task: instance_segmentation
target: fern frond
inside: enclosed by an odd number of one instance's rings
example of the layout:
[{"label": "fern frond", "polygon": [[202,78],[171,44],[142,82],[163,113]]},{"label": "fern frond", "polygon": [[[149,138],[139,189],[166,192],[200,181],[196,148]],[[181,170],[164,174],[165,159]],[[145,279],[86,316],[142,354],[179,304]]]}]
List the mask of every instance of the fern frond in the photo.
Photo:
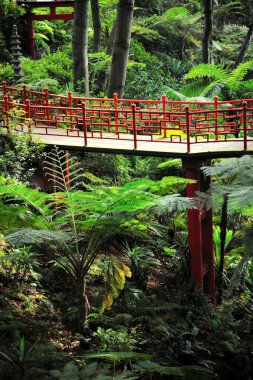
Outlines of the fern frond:
[{"label": "fern frond", "polygon": [[228,71],[220,68],[220,67],[214,64],[200,64],[195,66],[194,66],[185,77],[187,78],[185,79],[205,78],[205,77],[212,78],[216,80],[226,80],[228,76]]},{"label": "fern frond", "polygon": [[51,222],[51,217],[53,213],[52,208],[52,203],[53,199],[50,195],[40,192],[37,190],[28,188],[24,185],[18,183],[13,180],[7,180],[1,177],[0,182],[0,197],[13,201],[20,202],[26,205],[31,209],[40,215],[44,217],[45,222]]},{"label": "fern frond", "polygon": [[146,360],[151,359],[155,356],[149,354],[139,353],[131,351],[132,352],[108,352],[100,353],[86,354],[82,356],[86,359],[103,359],[108,360],[114,362],[118,362],[123,360],[134,359],[142,359]]},{"label": "fern frond", "polygon": [[248,71],[253,69],[253,60],[252,60],[240,64],[237,68],[233,70],[230,76],[229,84],[230,88],[234,89],[238,89],[241,85],[241,83],[244,78],[248,72]]}]

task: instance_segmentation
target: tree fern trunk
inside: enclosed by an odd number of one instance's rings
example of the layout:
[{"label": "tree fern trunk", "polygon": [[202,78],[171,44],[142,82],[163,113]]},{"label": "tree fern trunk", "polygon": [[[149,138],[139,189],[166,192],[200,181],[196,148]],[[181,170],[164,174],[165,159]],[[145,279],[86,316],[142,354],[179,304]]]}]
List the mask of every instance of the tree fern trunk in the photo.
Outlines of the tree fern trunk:
[{"label": "tree fern trunk", "polygon": [[101,25],[100,12],[99,4],[98,0],[91,0],[91,8],[92,12],[93,28],[94,32],[93,41],[93,49],[92,47],[93,52],[98,52],[100,51],[101,39],[102,27]]},{"label": "tree fern trunk", "polygon": [[203,4],[204,24],[203,36],[202,45],[202,62],[205,63],[210,64],[212,60],[211,54],[212,44],[212,40],[213,20],[213,0],[203,0]]},{"label": "tree fern trunk", "polygon": [[77,295],[78,313],[78,332],[84,335],[85,335],[85,331],[87,330],[87,317],[89,309],[89,305],[88,298],[86,294],[86,281],[82,274],[79,275],[79,273],[76,277],[76,289]]},{"label": "tree fern trunk", "polygon": [[235,68],[241,63],[242,63],[243,60],[250,44],[253,38],[253,24],[251,24],[248,29],[247,35],[246,36],[244,40],[237,58],[235,62],[234,67]]},{"label": "tree fern trunk", "polygon": [[133,13],[135,0],[119,0],[117,15],[116,26],[116,30],[114,38],[112,57],[111,68],[109,82],[108,97],[111,98],[114,92],[118,93],[119,98],[123,98],[125,83],[128,58],[130,45],[131,33],[131,29],[133,18]]},{"label": "tree fern trunk", "polygon": [[[73,28],[72,36],[73,62],[74,85],[75,89],[83,92],[87,97],[89,93],[89,86],[88,63],[88,0],[75,0],[75,12]],[[79,81],[81,85],[77,85]]]},{"label": "tree fern trunk", "polygon": [[223,275],[224,267],[225,247],[226,240],[227,222],[227,218],[228,198],[228,194],[224,194],[223,196],[222,211],[221,219],[220,234],[220,261],[218,270],[217,283],[217,304],[221,304],[223,291]]}]

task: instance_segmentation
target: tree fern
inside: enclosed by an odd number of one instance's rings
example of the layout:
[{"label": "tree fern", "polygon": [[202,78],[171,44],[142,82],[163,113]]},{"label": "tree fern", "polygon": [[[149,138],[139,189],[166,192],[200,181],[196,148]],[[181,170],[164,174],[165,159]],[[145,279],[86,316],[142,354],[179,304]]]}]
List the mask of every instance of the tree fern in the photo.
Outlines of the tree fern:
[{"label": "tree fern", "polygon": [[[25,234],[23,230],[9,236],[9,241],[22,243],[33,243],[46,253],[55,263],[65,269],[75,282],[79,304],[79,328],[82,332],[89,306],[85,290],[86,284],[86,276],[95,259],[101,251],[111,257],[111,240],[117,234],[124,236],[140,236],[150,239],[160,233],[159,224],[146,218],[139,217],[140,212],[149,209],[153,212],[159,212],[153,208],[157,205],[160,209],[166,207],[172,209],[176,207],[187,207],[183,198],[171,196],[161,197],[158,193],[167,193],[169,188],[177,185],[169,177],[157,183],[149,180],[141,180],[133,182],[122,187],[109,187],[89,185],[87,191],[75,190],[80,186],[84,187],[83,181],[84,175],[74,161],[70,157],[67,168],[65,158],[65,153],[56,148],[49,153],[45,162],[45,169],[50,181],[54,183],[55,188],[59,191],[55,194],[47,195],[12,182],[7,184],[3,179],[0,183],[0,195],[27,205],[34,211],[41,214],[48,223],[48,228],[66,231],[63,239],[57,232],[52,242],[53,234],[42,229],[40,238],[38,238],[38,232],[31,230]],[[121,290],[127,276],[130,276],[130,271],[118,253],[111,271],[116,274],[111,277],[110,294],[107,290],[107,295],[104,301],[104,307],[109,307],[111,303],[111,296],[114,291],[114,296]],[[185,181],[182,181],[182,186],[185,186]]]},{"label": "tree fern", "polygon": [[238,89],[240,87],[241,83],[245,77],[248,72],[248,71],[253,69],[253,60],[252,60],[240,64],[238,67],[233,70],[230,76],[229,83],[230,87]]},{"label": "tree fern", "polygon": [[228,76],[228,71],[220,68],[218,65],[212,64],[201,64],[194,66],[185,77],[188,79],[204,78],[205,77],[212,78],[216,80],[227,80]]},{"label": "tree fern", "polygon": [[52,217],[53,213],[52,208],[53,199],[50,195],[40,192],[35,189],[31,189],[24,185],[15,181],[16,180],[6,179],[0,176],[0,197],[3,199],[14,202],[18,202],[25,205],[29,207],[30,210],[36,214],[40,215],[44,218],[45,224],[52,222]]}]

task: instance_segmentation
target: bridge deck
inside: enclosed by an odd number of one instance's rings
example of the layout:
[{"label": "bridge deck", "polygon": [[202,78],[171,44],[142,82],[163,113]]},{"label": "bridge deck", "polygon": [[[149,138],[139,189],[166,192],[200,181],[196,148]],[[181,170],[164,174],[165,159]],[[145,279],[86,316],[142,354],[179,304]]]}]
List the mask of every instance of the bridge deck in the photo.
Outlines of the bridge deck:
[{"label": "bridge deck", "polygon": [[[32,134],[32,141],[39,141],[49,146],[52,145],[56,145],[65,149],[74,150],[81,150],[91,152],[99,152],[134,155],[148,156],[175,157],[179,158],[192,157],[230,157],[241,156],[247,154],[253,154],[253,141],[248,141],[247,151],[244,151],[244,144],[243,139],[238,139],[235,141],[209,141],[208,143],[205,141],[192,144],[190,153],[187,153],[187,144],[177,143],[171,143],[169,139],[162,139],[162,141],[142,141],[138,140],[138,145],[136,149],[134,149],[134,142],[126,138],[125,140],[113,138],[112,136],[108,134],[107,138],[89,138],[86,147],[84,144],[84,139],[82,131],[79,137],[72,135],[67,136],[63,130],[61,136],[50,135],[50,129],[47,135],[43,134]],[[55,132],[52,128],[51,133]]]}]

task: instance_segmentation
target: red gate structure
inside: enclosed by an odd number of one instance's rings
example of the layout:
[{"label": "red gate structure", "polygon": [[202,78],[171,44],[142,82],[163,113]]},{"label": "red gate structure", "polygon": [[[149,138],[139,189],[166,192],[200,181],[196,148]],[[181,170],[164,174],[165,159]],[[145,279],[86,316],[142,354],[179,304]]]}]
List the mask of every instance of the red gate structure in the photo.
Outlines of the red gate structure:
[{"label": "red gate structure", "polygon": [[[206,192],[210,187],[211,179],[203,176],[201,167],[209,162],[211,158],[238,157],[247,154],[253,154],[253,99],[219,101],[217,97],[209,102],[174,101],[167,99],[165,95],[159,100],[127,99],[119,99],[116,93],[112,99],[104,98],[86,98],[76,97],[69,91],[67,95],[51,94],[47,88],[42,92],[29,90],[25,85],[21,88],[10,87],[4,81],[0,89],[0,110],[2,128],[12,129],[19,133],[28,133],[31,139],[35,141],[40,141],[50,146],[57,145],[66,150],[70,149],[123,154],[172,157],[177,157],[182,159],[187,177],[196,181],[187,185],[187,194],[190,198],[195,196],[196,191]],[[212,210],[200,209],[189,209],[188,216],[189,246],[191,274],[195,283],[208,294],[214,302],[215,298],[215,278],[213,261],[212,224]],[[17,119],[15,112],[16,109],[20,111]]]},{"label": "red gate structure", "polygon": [[[25,7],[26,11],[26,15],[28,30],[29,52],[32,58],[36,59],[35,38],[33,22],[35,20],[41,21],[44,20],[72,20],[74,17],[74,13],[57,13],[57,8],[74,7],[74,0],[57,0],[53,1],[49,0],[39,0],[35,1],[23,0],[16,0],[16,4]],[[49,13],[41,14],[37,14],[33,13],[33,8],[49,8]]]}]

